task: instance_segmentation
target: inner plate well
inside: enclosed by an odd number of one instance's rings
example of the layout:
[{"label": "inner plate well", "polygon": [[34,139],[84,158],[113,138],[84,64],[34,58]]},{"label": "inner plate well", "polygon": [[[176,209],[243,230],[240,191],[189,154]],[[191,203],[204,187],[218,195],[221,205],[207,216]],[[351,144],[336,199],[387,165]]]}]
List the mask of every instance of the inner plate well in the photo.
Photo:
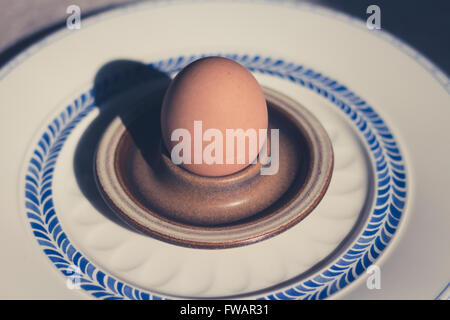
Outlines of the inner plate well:
[{"label": "inner plate well", "polygon": [[[314,107],[309,109],[320,121],[330,136],[335,154],[335,169],[327,193],[311,215],[287,231],[267,240],[247,246],[220,250],[201,250],[176,246],[143,235],[114,221],[97,210],[84,196],[73,173],[73,161],[78,143],[84,132],[98,116],[94,110],[78,124],[68,138],[59,157],[54,176],[54,202],[56,211],[67,235],[75,246],[91,261],[115,277],[145,290],[171,296],[192,297],[245,296],[250,297],[264,289],[265,293],[273,286],[298,281],[317,271],[340,251],[354,232],[357,221],[366,215],[371,206],[370,185],[372,173],[366,150],[361,143],[360,138],[343,115],[334,110],[328,101],[295,85],[296,94],[303,94],[304,103]],[[138,88],[110,102],[135,101],[146,94]],[[262,85],[282,90],[288,88],[284,81],[282,86],[272,77],[266,76],[257,78]]]}]

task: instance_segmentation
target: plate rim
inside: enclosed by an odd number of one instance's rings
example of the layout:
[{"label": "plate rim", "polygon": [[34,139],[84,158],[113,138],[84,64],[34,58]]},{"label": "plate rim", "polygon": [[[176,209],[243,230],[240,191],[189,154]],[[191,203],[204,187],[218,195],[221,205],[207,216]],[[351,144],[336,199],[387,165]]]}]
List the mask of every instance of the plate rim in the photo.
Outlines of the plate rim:
[{"label": "plate rim", "polygon": [[[83,29],[102,20],[111,18],[115,15],[127,12],[132,12],[140,7],[147,7],[151,8],[175,6],[179,4],[220,3],[247,3],[261,5],[268,5],[292,8],[298,10],[307,10],[313,13],[330,17],[343,21],[357,28],[365,30],[366,26],[362,19],[350,15],[344,12],[332,9],[320,4],[305,2],[294,2],[287,0],[181,0],[156,0],[149,2],[133,3],[120,5],[92,15],[83,19]],[[373,30],[373,34],[377,37],[387,42],[407,56],[414,60],[438,82],[446,92],[450,95],[450,79],[444,71],[435,63],[425,55],[390,32],[383,29]],[[12,71],[28,58],[46,46],[73,32],[65,27],[62,27],[39,39],[23,50],[19,51],[16,55],[0,67],[0,80],[2,80]]]}]

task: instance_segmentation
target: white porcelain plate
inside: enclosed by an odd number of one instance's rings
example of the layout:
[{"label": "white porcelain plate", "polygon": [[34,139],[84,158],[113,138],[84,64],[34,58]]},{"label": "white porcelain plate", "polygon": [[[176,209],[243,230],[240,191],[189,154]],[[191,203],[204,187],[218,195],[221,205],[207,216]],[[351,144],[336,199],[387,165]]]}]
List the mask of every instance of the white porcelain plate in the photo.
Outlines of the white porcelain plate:
[{"label": "white porcelain plate", "polygon": [[[363,23],[320,7],[269,2],[184,1],[147,3],[118,9],[83,20],[81,30],[62,30],[46,38],[19,55],[0,71],[1,139],[3,149],[0,230],[2,261],[0,267],[1,297],[34,298],[80,298],[92,296],[105,299],[211,298],[219,297],[285,299],[360,298],[442,298],[450,276],[450,238],[448,234],[450,202],[446,196],[450,172],[447,168],[449,153],[450,87],[448,78],[421,55],[383,31],[369,31]],[[108,213],[85,182],[93,172],[89,162],[82,162],[95,148],[95,132],[106,116],[98,106],[99,84],[93,81],[102,66],[118,60],[149,65],[172,76],[192,60],[212,54],[229,57],[241,63],[254,73],[260,83],[298,101],[316,115],[330,135],[335,153],[335,168],[329,189],[317,208],[299,224],[275,237],[243,247],[214,250],[185,248],[163,242],[136,232]],[[126,92],[115,94],[117,83],[132,83],[139,76],[137,68],[104,76],[100,89],[112,95],[109,103],[117,105],[134,104],[144,99],[150,84],[131,85]],[[375,269],[380,271],[381,289],[369,289],[365,280]],[[79,279],[79,291],[73,283],[73,279]]]}]

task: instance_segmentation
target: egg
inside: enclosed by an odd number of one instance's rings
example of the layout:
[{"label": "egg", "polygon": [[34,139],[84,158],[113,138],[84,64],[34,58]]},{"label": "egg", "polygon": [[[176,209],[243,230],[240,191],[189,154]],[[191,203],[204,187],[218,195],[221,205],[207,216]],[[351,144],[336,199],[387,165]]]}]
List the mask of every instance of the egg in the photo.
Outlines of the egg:
[{"label": "egg", "polygon": [[[235,61],[221,57],[207,57],[195,61],[184,68],[172,81],[165,94],[161,112],[161,126],[163,142],[167,150],[171,155],[173,162],[198,175],[214,177],[227,175],[235,173],[245,168],[256,159],[267,137],[268,115],[266,100],[259,84],[250,71]],[[245,142],[245,148],[239,141],[242,137]],[[254,139],[256,131],[256,143]]]}]

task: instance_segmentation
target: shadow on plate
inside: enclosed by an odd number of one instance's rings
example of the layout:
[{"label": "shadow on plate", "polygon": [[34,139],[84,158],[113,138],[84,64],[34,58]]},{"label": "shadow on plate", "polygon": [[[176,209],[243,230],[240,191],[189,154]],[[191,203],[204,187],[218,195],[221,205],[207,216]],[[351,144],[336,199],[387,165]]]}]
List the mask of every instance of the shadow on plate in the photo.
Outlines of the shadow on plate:
[{"label": "shadow on plate", "polygon": [[[92,122],[82,136],[76,148],[74,160],[74,170],[77,182],[83,194],[98,211],[115,223],[135,232],[140,232],[125,221],[110,208],[103,198],[97,186],[94,168],[97,146],[104,132],[115,117],[120,117],[146,159],[152,156],[150,152],[152,146],[148,141],[159,142],[160,129],[159,115],[163,97],[171,79],[168,75],[152,67],[136,61],[124,60],[115,60],[104,65],[96,74],[93,91],[96,105],[99,110],[99,114]],[[131,120],[137,118],[132,127],[127,125]]]}]

